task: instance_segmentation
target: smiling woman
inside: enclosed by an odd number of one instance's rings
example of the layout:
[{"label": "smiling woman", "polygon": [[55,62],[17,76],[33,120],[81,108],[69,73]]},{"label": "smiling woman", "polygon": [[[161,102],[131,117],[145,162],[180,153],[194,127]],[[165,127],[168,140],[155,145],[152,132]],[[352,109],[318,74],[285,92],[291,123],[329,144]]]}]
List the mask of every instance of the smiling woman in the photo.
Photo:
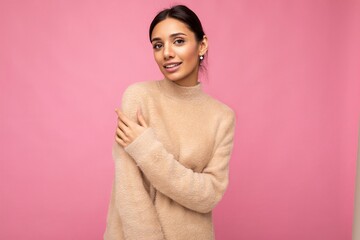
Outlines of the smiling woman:
[{"label": "smiling woman", "polygon": [[202,84],[198,79],[199,70],[208,48],[207,38],[203,31],[200,21],[194,12],[185,6],[178,5],[162,11],[156,16],[150,26],[149,33],[155,60],[164,76],[161,80],[137,82],[127,87],[123,93],[121,110],[116,109],[118,120],[113,148],[113,156],[115,163],[115,175],[104,236],[105,240],[126,239],[162,239],[173,240],[178,239],[197,240],[204,239],[208,240],[215,239],[212,215],[212,210],[222,198],[228,186],[229,161],[232,153],[235,128],[235,112],[230,107],[202,91]]},{"label": "smiling woman", "polygon": [[176,19],[171,18],[167,18],[156,25],[153,30],[153,37],[151,40],[154,50],[154,58],[164,76],[170,80],[175,81],[180,85],[185,86],[191,86],[197,83],[200,59],[205,53],[207,49],[207,37],[205,36],[199,41],[195,38],[195,34],[183,23]]},{"label": "smiling woman", "polygon": [[[154,19],[150,27],[149,36],[154,49],[154,58],[165,77],[183,86],[191,86],[197,83],[199,66],[200,66],[208,47],[207,37],[206,37],[199,19],[192,11],[187,11],[186,7],[182,6],[178,6],[179,9],[183,8],[183,12],[173,7],[173,11],[163,11]],[[180,64],[182,68],[180,72]]]}]

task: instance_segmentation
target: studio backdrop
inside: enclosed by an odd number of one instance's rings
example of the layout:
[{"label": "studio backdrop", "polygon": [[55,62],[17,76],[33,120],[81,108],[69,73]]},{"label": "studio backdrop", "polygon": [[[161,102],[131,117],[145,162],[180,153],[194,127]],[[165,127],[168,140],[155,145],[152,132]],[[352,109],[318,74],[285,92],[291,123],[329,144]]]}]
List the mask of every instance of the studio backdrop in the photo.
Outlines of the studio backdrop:
[{"label": "studio backdrop", "polygon": [[111,153],[116,125],[115,107],[119,107],[123,91],[131,83],[158,79],[162,76],[153,58],[152,48],[148,38],[148,29],[151,21],[158,11],[175,4],[186,4],[198,14],[209,40],[209,51],[207,69],[201,77],[206,92],[233,108],[237,119],[233,153],[230,163],[230,184],[222,200],[215,208],[213,214],[217,240],[351,240],[353,221],[360,104],[360,13],[360,2],[355,0],[333,1],[304,0],[300,1],[202,0],[197,1],[43,0],[1,0],[0,6],[0,239],[14,240],[21,239],[33,240],[102,239],[106,224],[106,217],[114,174],[114,164]]}]

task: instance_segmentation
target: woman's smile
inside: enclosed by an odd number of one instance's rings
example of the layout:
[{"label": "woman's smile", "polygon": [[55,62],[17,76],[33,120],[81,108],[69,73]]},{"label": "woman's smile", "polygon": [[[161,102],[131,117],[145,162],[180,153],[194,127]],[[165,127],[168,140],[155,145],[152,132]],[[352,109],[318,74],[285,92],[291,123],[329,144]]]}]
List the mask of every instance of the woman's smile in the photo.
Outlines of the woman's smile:
[{"label": "woman's smile", "polygon": [[181,67],[179,66],[183,63],[181,62],[170,62],[172,63],[168,63],[164,64],[164,67],[167,72],[171,73],[176,71]]}]

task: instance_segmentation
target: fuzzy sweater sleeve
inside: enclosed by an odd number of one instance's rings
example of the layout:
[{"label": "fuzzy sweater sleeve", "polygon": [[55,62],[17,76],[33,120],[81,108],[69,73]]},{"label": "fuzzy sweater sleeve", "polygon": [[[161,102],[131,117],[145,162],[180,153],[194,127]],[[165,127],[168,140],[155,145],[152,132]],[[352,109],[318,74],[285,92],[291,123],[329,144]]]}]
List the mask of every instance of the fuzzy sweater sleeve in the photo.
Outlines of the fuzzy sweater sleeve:
[{"label": "fuzzy sweater sleeve", "polygon": [[[155,207],[149,195],[144,186],[140,170],[132,158],[128,153],[124,151],[123,147],[116,142],[113,143],[112,153],[115,164],[115,179],[114,183],[115,199],[115,205],[118,210],[119,215],[121,219],[122,229],[125,239],[134,240],[146,239],[147,240],[165,240]],[[131,116],[132,106],[137,105],[128,95],[128,91],[123,95],[122,102],[122,109],[125,115]]]},{"label": "fuzzy sweater sleeve", "polygon": [[232,152],[235,127],[235,113],[229,110],[221,122],[218,130],[217,143],[211,159],[208,164],[201,173],[195,172],[191,169],[187,168],[178,161],[174,157],[171,153],[167,152],[163,145],[157,138],[154,129],[150,127],[148,128],[130,144],[124,148],[133,158],[155,188],[183,206],[195,211],[202,213],[207,213],[211,211],[223,196],[228,185],[229,177],[228,179],[229,162]]}]

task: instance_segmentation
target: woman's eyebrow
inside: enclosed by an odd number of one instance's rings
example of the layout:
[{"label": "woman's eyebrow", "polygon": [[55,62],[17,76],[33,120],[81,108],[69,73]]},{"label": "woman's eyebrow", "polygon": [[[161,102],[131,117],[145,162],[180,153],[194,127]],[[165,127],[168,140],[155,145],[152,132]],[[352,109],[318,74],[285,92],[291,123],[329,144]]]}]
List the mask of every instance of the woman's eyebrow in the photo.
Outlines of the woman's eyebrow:
[{"label": "woman's eyebrow", "polygon": [[[188,36],[186,34],[179,32],[178,33],[174,33],[170,35],[171,38],[181,35]],[[152,39],[151,42],[159,40],[161,40],[161,38],[157,37],[156,37]]]},{"label": "woman's eyebrow", "polygon": [[181,35],[188,36],[186,34],[179,32],[178,33],[174,33],[169,36],[171,37],[175,37]]}]

